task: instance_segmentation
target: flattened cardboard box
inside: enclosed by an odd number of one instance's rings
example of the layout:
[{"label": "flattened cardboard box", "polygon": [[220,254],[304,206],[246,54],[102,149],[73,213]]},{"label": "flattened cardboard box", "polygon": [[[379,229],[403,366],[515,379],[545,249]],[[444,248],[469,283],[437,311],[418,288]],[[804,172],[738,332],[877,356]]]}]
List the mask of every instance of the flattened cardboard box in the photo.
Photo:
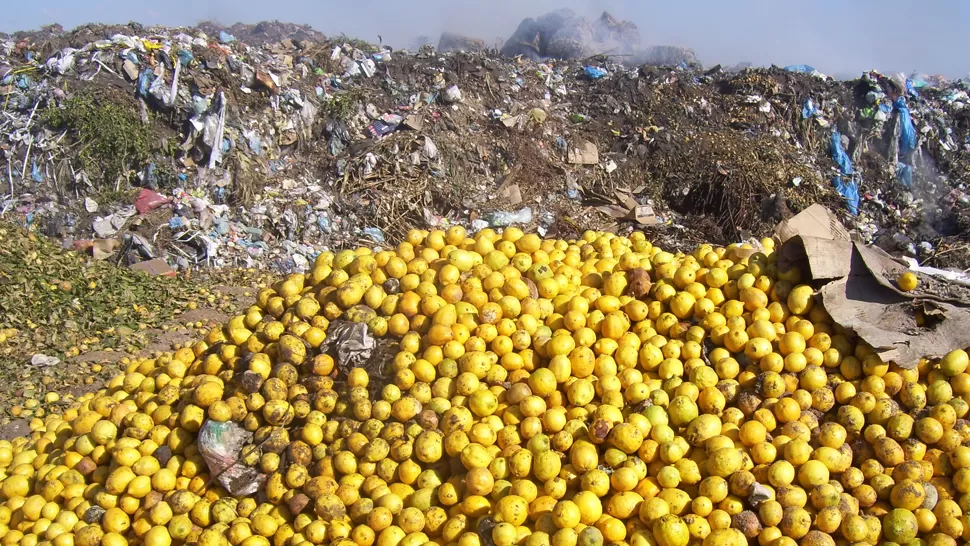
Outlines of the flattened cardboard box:
[{"label": "flattened cardboard box", "polygon": [[911,369],[917,366],[919,359],[940,357],[952,350],[970,346],[970,290],[958,290],[927,275],[918,275],[923,289],[918,293],[904,293],[895,286],[895,278],[908,268],[877,247],[869,247],[850,240],[847,231],[832,213],[819,205],[813,205],[798,215],[777,225],[775,234],[784,243],[779,250],[779,269],[796,266],[807,274],[803,281],[822,285],[817,292],[825,309],[836,323],[868,343],[883,360],[896,362],[901,367]]},{"label": "flattened cardboard box", "polygon": [[158,258],[150,260],[137,263],[131,266],[131,269],[145,272],[151,275],[157,275],[170,277],[174,277],[176,273],[168,264],[165,260]]}]

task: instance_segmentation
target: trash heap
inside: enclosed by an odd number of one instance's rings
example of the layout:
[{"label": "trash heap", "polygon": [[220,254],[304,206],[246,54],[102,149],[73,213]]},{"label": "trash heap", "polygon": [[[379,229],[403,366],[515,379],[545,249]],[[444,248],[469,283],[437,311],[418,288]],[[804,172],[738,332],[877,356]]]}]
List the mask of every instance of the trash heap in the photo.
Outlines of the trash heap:
[{"label": "trash heap", "polygon": [[596,546],[615,544],[678,546],[964,544],[970,539],[970,423],[969,290],[911,270],[883,252],[851,240],[838,221],[817,205],[778,225],[773,238],[747,245],[700,245],[688,254],[665,251],[637,231],[628,237],[592,231],[577,239],[547,239],[514,227],[412,231],[392,250],[359,249],[320,253],[307,274],[289,274],[259,292],[252,307],[175,352],[133,360],[98,393],[84,395],[64,413],[31,420],[29,435],[0,443],[0,544],[267,546],[331,545]]},{"label": "trash heap", "polygon": [[[396,244],[413,228],[522,226],[548,237],[577,236],[588,228],[625,233],[636,226],[668,245],[707,241],[734,242],[769,233],[773,225],[816,202],[835,208],[860,239],[935,266],[965,268],[970,263],[965,208],[970,149],[966,82],[868,73],[854,82],[835,82],[807,66],[734,71],[684,62],[672,67],[620,64],[632,58],[603,55],[571,60],[503,56],[480,48],[462,51],[461,39],[449,37],[449,53],[397,51],[346,38],[327,38],[304,27],[265,22],[255,26],[175,28],[85,26],[70,32],[55,28],[3,38],[0,47],[3,215],[100,259],[119,256],[126,265],[153,260],[160,270],[244,266],[279,272],[307,271],[321,250]],[[622,34],[626,24],[609,18],[595,23]],[[676,59],[677,51],[654,51],[660,60]]]},{"label": "trash heap", "polygon": [[[645,46],[641,44],[641,36],[638,26],[631,21],[620,20],[608,12],[603,12],[599,18],[592,20],[577,14],[571,9],[565,8],[552,11],[538,17],[523,19],[516,30],[500,49],[501,54],[508,57],[522,56],[537,61],[553,58],[559,59],[585,60],[600,54],[609,54],[622,60],[624,64],[633,65],[644,64],[666,66],[698,63],[696,53],[690,48],[663,45]],[[459,41],[455,35],[444,33],[439,44],[439,50],[463,49],[475,50],[476,40],[468,38]]]}]

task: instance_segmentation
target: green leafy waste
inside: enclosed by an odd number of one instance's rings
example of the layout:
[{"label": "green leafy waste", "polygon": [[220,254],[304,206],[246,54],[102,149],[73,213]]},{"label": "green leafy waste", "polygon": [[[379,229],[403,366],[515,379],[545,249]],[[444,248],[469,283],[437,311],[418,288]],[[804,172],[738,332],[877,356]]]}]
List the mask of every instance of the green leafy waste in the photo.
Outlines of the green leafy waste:
[{"label": "green leafy waste", "polygon": [[21,332],[16,338],[25,341],[15,346],[0,347],[0,355],[21,359],[37,352],[62,355],[85,340],[96,336],[100,347],[114,347],[137,339],[132,333],[160,324],[173,318],[190,302],[198,298],[199,290],[195,284],[180,278],[156,277],[134,270],[117,267],[107,262],[94,261],[78,252],[65,250],[44,237],[8,223],[0,223],[0,330],[12,328]]},{"label": "green leafy waste", "polygon": [[101,191],[116,187],[119,180],[127,180],[132,172],[148,162],[156,145],[149,127],[142,123],[135,106],[130,100],[112,93],[85,90],[77,93],[68,99],[59,107],[52,107],[43,113],[43,120],[51,127],[58,130],[67,130],[79,145],[77,156],[88,176],[95,180],[101,179]]}]

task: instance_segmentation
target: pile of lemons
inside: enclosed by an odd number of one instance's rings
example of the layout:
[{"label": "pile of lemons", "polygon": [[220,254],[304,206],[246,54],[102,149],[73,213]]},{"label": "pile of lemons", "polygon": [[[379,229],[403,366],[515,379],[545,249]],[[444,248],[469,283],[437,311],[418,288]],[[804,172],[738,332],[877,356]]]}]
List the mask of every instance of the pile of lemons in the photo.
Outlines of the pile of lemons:
[{"label": "pile of lemons", "polygon": [[[0,545],[90,546],[197,544],[201,546],[292,546],[317,543],[345,546],[688,546],[956,545],[970,542],[969,356],[961,349],[908,370],[886,361],[834,324],[796,269],[779,270],[771,239],[762,242],[763,252],[742,246],[701,246],[689,254],[665,252],[636,232],[628,237],[590,232],[577,241],[545,240],[517,229],[479,231],[473,238],[456,226],[446,231],[414,231],[394,250],[321,253],[309,273],[291,275],[258,293],[254,305],[199,341],[171,353],[125,362],[124,373],[64,414],[33,420],[31,437],[0,443]],[[199,433],[209,420],[253,433],[236,461],[265,480],[254,495],[232,497],[200,452]],[[365,324],[372,335],[395,343],[387,356],[350,369],[325,350],[332,320]]]}]

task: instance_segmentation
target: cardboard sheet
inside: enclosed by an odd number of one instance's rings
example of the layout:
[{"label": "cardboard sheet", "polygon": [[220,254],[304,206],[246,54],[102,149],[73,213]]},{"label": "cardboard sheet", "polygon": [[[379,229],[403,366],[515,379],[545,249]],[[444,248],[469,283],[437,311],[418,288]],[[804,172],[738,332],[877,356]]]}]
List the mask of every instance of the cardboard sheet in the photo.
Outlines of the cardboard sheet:
[{"label": "cardboard sheet", "polygon": [[641,225],[646,226],[656,225],[660,223],[653,209],[650,205],[640,205],[635,199],[631,192],[623,190],[616,190],[612,196],[614,203],[597,207],[597,210],[609,215],[618,220],[634,221]]},{"label": "cardboard sheet", "polygon": [[567,152],[567,162],[571,164],[591,165],[595,165],[599,163],[599,153],[597,147],[593,142],[585,141],[580,144],[569,148]]},{"label": "cardboard sheet", "polygon": [[787,220],[781,222],[775,227],[775,232],[781,243],[785,242],[795,236],[805,236],[824,239],[849,241],[850,237],[848,232],[835,215],[827,208],[818,204],[813,204],[797,215]]},{"label": "cardboard sheet", "polygon": [[894,361],[901,367],[908,369],[915,368],[921,358],[941,357],[951,350],[970,346],[970,312],[965,308],[943,303],[914,301],[876,282],[872,276],[851,275],[825,285],[820,291],[823,305],[834,321],[850,332],[854,333],[871,345],[884,362]]},{"label": "cardboard sheet", "polygon": [[941,357],[952,349],[970,347],[970,289],[957,283],[950,283],[918,272],[919,286],[914,292],[902,292],[896,285],[896,278],[909,268],[882,250],[851,241],[847,231],[829,210],[815,204],[798,215],[777,225],[776,236],[784,243],[778,250],[780,271],[792,266],[800,267],[804,281],[820,286],[818,294],[825,309],[836,323],[871,345],[885,362],[893,361],[903,368],[914,368],[922,357]]}]

